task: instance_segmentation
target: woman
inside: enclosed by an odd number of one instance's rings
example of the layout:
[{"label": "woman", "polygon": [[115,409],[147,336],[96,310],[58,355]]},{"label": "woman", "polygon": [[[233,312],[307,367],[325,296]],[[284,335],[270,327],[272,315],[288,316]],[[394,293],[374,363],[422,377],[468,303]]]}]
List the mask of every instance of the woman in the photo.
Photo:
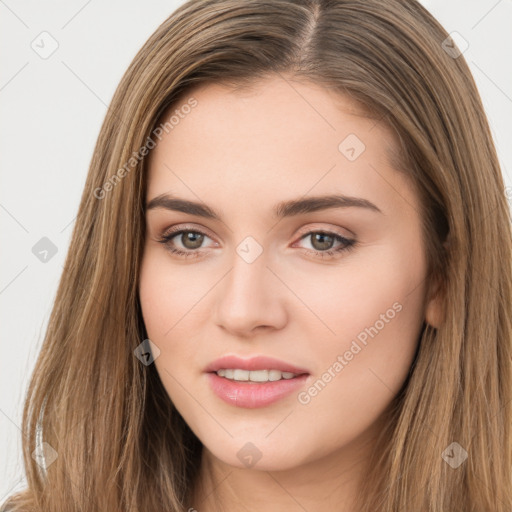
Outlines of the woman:
[{"label": "woman", "polygon": [[511,231],[503,180],[481,101],[466,63],[442,27],[416,1],[390,0],[213,1],[191,0],[175,11],[153,34],[134,59],[116,91],[98,139],[46,337],[32,379],[24,412],[24,455],[29,487],[6,503],[10,510],[66,511],[191,510],[483,511],[506,512],[512,505],[511,419]]}]

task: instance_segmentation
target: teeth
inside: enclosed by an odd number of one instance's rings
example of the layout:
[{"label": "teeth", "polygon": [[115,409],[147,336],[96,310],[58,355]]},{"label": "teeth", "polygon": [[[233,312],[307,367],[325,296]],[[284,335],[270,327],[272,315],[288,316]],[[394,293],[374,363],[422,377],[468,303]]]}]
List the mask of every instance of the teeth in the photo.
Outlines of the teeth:
[{"label": "teeth", "polygon": [[290,379],[296,377],[296,374],[289,372],[283,372],[274,369],[268,370],[263,370],[251,371],[239,369],[220,369],[216,372],[218,376],[237,381],[266,382],[271,381],[275,381],[283,379]]},{"label": "teeth", "polygon": [[233,379],[239,381],[248,381],[250,372],[245,370],[238,369],[234,369],[236,370],[233,370]]},{"label": "teeth", "polygon": [[270,381],[274,381],[279,380],[282,378],[281,371],[277,370],[269,370],[268,373],[268,380]]}]

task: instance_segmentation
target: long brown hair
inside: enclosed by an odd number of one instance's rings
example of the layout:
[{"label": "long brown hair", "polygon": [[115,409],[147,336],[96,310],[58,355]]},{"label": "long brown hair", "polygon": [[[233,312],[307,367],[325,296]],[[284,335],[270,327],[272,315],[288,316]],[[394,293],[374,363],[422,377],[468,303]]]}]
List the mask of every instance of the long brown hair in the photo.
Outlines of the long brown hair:
[{"label": "long brown hair", "polygon": [[[28,486],[6,503],[16,512],[181,511],[189,509],[188,497],[200,464],[201,444],[172,405],[152,364],[146,367],[134,355],[134,350],[146,337],[137,290],[145,232],[146,160],[139,151],[147,145],[163,114],[196,85],[220,82],[241,86],[267,76],[293,76],[350,96],[395,132],[400,146],[394,156],[394,167],[411,178],[421,200],[430,277],[444,297],[444,322],[437,328],[424,324],[416,357],[407,381],[396,399],[358,499],[363,512],[432,511],[510,512],[512,508],[511,400],[512,390],[512,235],[504,184],[485,113],[465,58],[447,50],[447,32],[416,0],[191,0],[179,7],[150,37],[126,71],[109,107],[94,152],[64,268],[45,338],[29,387],[23,414],[23,454]],[[41,449],[52,461],[44,470],[31,454]],[[454,451],[468,456],[457,468],[447,462]]]}]

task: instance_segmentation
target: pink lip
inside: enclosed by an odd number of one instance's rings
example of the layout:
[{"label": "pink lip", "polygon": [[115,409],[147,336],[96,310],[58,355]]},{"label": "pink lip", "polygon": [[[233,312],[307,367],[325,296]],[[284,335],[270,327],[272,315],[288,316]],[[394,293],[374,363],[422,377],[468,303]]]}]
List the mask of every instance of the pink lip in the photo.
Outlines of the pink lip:
[{"label": "pink lip", "polygon": [[[208,374],[209,385],[215,394],[225,402],[236,407],[255,408],[266,406],[277,401],[302,387],[309,375],[309,371],[271,357],[261,356],[245,359],[232,355],[219,358],[207,366],[204,371]],[[274,369],[294,373],[297,377],[261,383],[248,381],[244,382],[230,380],[219,376],[215,373],[218,369],[233,369],[253,370]]]},{"label": "pink lip", "polygon": [[262,383],[233,381],[219,376],[215,373],[207,373],[209,384],[214,393],[221,399],[227,403],[236,407],[255,408],[266,406],[271,404],[277,401],[302,387],[308,377],[307,373],[294,378]]},{"label": "pink lip", "polygon": [[247,359],[244,359],[234,355],[228,355],[215,360],[204,369],[205,372],[215,372],[220,369],[240,369],[252,371],[252,370],[275,369],[284,372],[289,372],[297,374],[302,374],[309,373],[308,370],[301,368],[271,357],[263,356],[258,356]]}]

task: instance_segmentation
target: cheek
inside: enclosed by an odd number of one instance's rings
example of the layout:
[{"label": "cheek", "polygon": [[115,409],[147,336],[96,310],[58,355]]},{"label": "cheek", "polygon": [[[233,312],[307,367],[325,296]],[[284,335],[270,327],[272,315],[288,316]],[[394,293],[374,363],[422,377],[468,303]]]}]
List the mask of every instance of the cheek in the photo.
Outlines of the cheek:
[{"label": "cheek", "polygon": [[193,272],[190,267],[182,267],[176,266],[171,272],[168,258],[164,251],[150,250],[144,256],[141,266],[139,289],[139,294],[144,321],[149,337],[153,336],[157,340],[164,342],[174,337],[174,332],[180,328],[183,320],[188,321],[189,317],[197,316],[199,310],[196,306],[212,284],[213,280],[203,273]]},{"label": "cheek", "polygon": [[[356,438],[372,426],[386,409],[402,387],[410,370],[415,354],[422,321],[422,300],[420,286],[414,292],[402,276],[390,274],[377,285],[370,286],[371,281],[366,281],[365,294],[361,288],[357,295],[348,294],[334,306],[326,304],[323,313],[337,335],[323,335],[312,353],[317,360],[317,372],[296,399],[299,404],[293,416],[295,425],[304,425],[304,429],[296,427],[306,432],[314,421],[316,435],[322,438],[326,447],[341,446]],[[304,433],[304,444],[319,454],[315,440]],[[283,438],[273,440],[286,443],[286,432],[283,428]]]},{"label": "cheek", "polygon": [[408,244],[391,241],[385,245],[375,245],[341,260],[340,265],[320,268],[312,275],[311,269],[300,270],[281,268],[280,272],[286,282],[293,283],[294,292],[310,310],[308,314],[295,316],[307,333],[306,339],[323,339],[322,344],[316,344],[314,348],[332,355],[350,348],[352,340],[359,339],[364,346],[364,341],[385,339],[389,340],[383,349],[399,350],[401,346],[411,344],[422,324],[423,318],[426,267],[419,242],[412,243],[408,238]]},{"label": "cheek", "polygon": [[419,332],[416,310],[408,305],[396,304],[385,310],[376,306],[377,302],[371,307],[377,312],[384,312],[384,317],[375,319],[375,315],[368,315],[368,320],[363,326],[350,324],[348,317],[345,325],[339,324],[339,333],[338,340],[322,350],[323,367],[311,380],[298,397],[299,407],[294,417],[295,423],[306,425],[314,420],[316,433],[330,446],[340,446],[354,439],[373,425],[385,410],[402,387],[408,375],[416,351]]},{"label": "cheek", "polygon": [[172,266],[165,252],[157,249],[146,252],[142,261],[139,286],[139,294],[143,318],[148,337],[160,350],[160,355],[155,360],[155,366],[168,393],[174,401],[183,391],[180,385],[201,373],[202,363],[199,362],[205,347],[205,339],[203,326],[209,322],[210,309],[204,305],[208,302],[208,293],[219,279],[214,272],[194,270],[194,265],[181,266],[177,265]]},{"label": "cheek", "polygon": [[[420,252],[416,252],[409,246],[408,250],[398,244],[365,252],[368,257],[353,260],[327,274],[302,279],[302,289],[298,288],[298,294],[308,298],[308,307],[318,315],[322,322],[310,315],[310,320],[302,320],[302,329],[306,334],[306,339],[318,339],[310,353],[316,369],[315,378],[321,380],[304,397],[304,403],[310,399],[316,414],[333,414],[328,404],[339,403],[352,410],[361,421],[375,419],[377,411],[381,411],[401,388],[413,361],[424,317],[425,264]],[[340,412],[340,421],[345,413]]]}]

